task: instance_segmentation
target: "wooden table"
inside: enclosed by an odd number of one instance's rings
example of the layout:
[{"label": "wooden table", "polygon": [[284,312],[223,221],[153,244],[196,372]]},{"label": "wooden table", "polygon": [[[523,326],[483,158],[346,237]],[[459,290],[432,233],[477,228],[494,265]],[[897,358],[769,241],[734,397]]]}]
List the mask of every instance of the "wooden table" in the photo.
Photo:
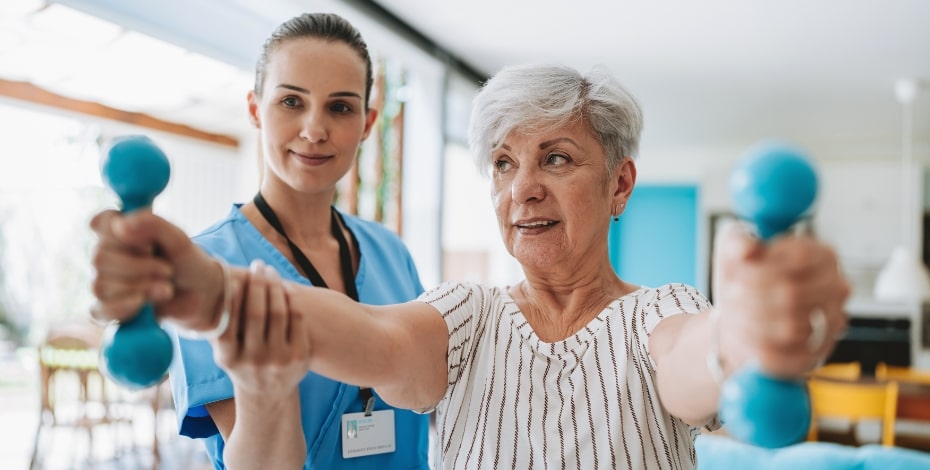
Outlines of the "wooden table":
[{"label": "wooden table", "polygon": [[926,421],[930,427],[930,384],[922,384],[910,382],[899,382],[899,391],[897,409],[897,418],[920,421]]}]

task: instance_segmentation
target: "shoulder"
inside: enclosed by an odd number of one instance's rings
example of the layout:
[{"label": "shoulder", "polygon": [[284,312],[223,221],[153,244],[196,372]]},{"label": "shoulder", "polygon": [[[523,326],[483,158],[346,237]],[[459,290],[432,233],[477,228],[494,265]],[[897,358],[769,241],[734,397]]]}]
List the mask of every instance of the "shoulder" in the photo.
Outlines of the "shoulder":
[{"label": "shoulder", "polygon": [[190,238],[197,243],[203,240],[209,240],[215,238],[224,236],[233,231],[239,220],[245,220],[240,211],[238,205],[234,205],[226,215],[195,235]]},{"label": "shoulder", "polygon": [[669,299],[679,304],[689,303],[699,306],[702,310],[710,307],[710,303],[704,295],[696,288],[690,285],[679,283],[665,284],[659,288],[659,299]]},{"label": "shoulder", "polygon": [[423,293],[418,300],[432,305],[441,311],[448,311],[470,306],[472,311],[476,307],[481,310],[488,310],[490,306],[498,303],[506,296],[507,289],[503,287],[492,287],[473,282],[461,281],[447,281]]},{"label": "shoulder", "polygon": [[385,226],[379,223],[361,218],[357,216],[339,211],[339,214],[348,227],[355,233],[360,236],[384,238],[394,242],[400,242],[400,237],[394,232],[389,229]]},{"label": "shoulder", "polygon": [[193,242],[209,254],[213,256],[218,256],[232,262],[243,252],[243,243],[252,243],[248,240],[256,240],[261,237],[241,212],[238,205],[234,205],[227,215],[191,238]]},{"label": "shoulder", "polygon": [[681,283],[670,283],[655,287],[644,287],[626,297],[634,298],[641,308],[648,310],[654,310],[661,314],[688,313],[696,313],[710,307],[710,303],[704,295],[693,286]]},{"label": "shoulder", "polygon": [[378,250],[387,252],[406,253],[409,251],[400,236],[385,226],[379,223],[363,219],[356,216],[339,212],[339,214],[358,242],[363,251],[368,250]]}]

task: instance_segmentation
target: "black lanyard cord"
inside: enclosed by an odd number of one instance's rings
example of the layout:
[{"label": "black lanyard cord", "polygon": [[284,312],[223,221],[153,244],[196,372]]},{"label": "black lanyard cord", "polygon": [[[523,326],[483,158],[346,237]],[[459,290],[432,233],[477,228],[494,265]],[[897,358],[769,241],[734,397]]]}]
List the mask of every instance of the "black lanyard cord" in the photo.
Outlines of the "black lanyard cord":
[{"label": "black lanyard cord", "polygon": [[[313,286],[328,288],[322,277],[310,261],[286,234],[280,221],[259,191],[252,201],[269,224],[280,234],[285,238],[295,259]],[[345,224],[338,212],[332,206],[331,213],[332,233],[339,243],[339,252],[342,278],[347,295],[355,301],[359,301],[359,297],[355,283],[352,260],[347,241],[340,224]],[[360,398],[363,404],[365,416],[371,416],[375,400],[370,387],[359,387]],[[357,241],[353,235],[353,245],[357,253],[360,253]]]},{"label": "black lanyard cord", "polygon": [[[322,277],[312,263],[302,252],[298,246],[287,236],[281,223],[274,212],[259,191],[253,200],[257,208],[269,224],[280,234],[284,237],[287,242],[292,254],[307,278],[313,286],[328,288]],[[347,295],[355,301],[359,301],[358,291],[355,285],[353,264],[347,241],[340,224],[341,218],[333,207],[331,211],[332,217],[331,222],[333,235],[339,244],[339,253],[342,276]],[[353,237],[354,246],[358,251],[358,246]]]}]

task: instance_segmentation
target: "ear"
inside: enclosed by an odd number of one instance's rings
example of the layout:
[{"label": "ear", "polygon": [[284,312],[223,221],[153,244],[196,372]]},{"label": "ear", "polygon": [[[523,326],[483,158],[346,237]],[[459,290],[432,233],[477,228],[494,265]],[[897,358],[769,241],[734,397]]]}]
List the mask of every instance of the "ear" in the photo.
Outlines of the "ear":
[{"label": "ear", "polygon": [[250,90],[247,95],[249,118],[250,123],[255,127],[261,129],[261,123],[258,110],[258,98],[255,93],[254,90]]},{"label": "ear", "polygon": [[378,110],[371,108],[368,112],[365,123],[364,131],[362,136],[362,140],[367,139],[372,129],[374,123],[378,115]]},{"label": "ear", "polygon": [[614,188],[612,195],[613,202],[616,207],[620,207],[622,211],[630,197],[636,182],[637,171],[634,160],[629,157],[625,157],[613,174],[611,183]]}]

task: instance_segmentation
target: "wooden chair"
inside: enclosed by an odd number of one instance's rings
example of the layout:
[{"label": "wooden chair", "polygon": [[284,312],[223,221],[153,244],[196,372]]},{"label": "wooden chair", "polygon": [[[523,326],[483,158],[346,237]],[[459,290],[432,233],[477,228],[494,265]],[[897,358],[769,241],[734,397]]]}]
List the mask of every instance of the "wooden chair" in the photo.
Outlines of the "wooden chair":
[{"label": "wooden chair", "polygon": [[876,366],[875,375],[876,379],[883,381],[887,381],[910,382],[924,384],[930,384],[930,370],[918,369],[912,367],[888,365],[880,361]]},{"label": "wooden chair", "polygon": [[[38,347],[38,354],[40,374],[40,414],[39,423],[35,436],[30,468],[35,468],[41,463],[40,459],[43,430],[50,432],[57,428],[69,428],[86,433],[88,446],[88,460],[93,447],[93,431],[95,427],[108,422],[107,409],[106,386],[105,381],[98,369],[98,351],[87,337],[70,334],[55,334],[49,336],[43,344]],[[68,389],[69,385],[77,389]]]},{"label": "wooden chair", "polygon": [[857,422],[862,419],[879,419],[882,423],[881,443],[885,446],[894,446],[898,386],[897,382],[868,383],[812,378],[808,379],[812,410],[811,426],[808,436],[808,441],[816,441],[818,437],[818,421],[822,418],[839,418]]},{"label": "wooden chair", "polygon": [[854,381],[859,379],[861,375],[861,365],[859,361],[854,361],[850,362],[842,362],[825,364],[819,367],[810,373],[808,377],[819,378],[826,378],[840,380]]},{"label": "wooden chair", "polygon": [[[930,452],[930,437],[927,433],[925,420],[928,415],[925,401],[915,400],[912,393],[903,395],[905,396],[899,398],[899,407],[903,406],[904,410],[899,409],[899,413],[905,418],[898,418],[896,429],[896,445]],[[930,387],[930,371],[911,367],[890,365],[880,362],[876,366],[875,376],[878,381],[896,381],[904,390],[916,386],[921,388]],[[911,412],[916,408],[922,409],[916,418]]]},{"label": "wooden chair", "polygon": [[164,380],[156,387],[140,391],[129,391],[115,385],[103,376],[99,368],[99,351],[100,333],[94,325],[70,324],[61,326],[50,332],[38,349],[40,376],[40,417],[34,440],[30,469],[42,468],[43,448],[49,448],[48,441],[57,429],[67,429],[86,436],[87,448],[86,462],[94,461],[94,431],[104,425],[113,441],[114,457],[119,458],[123,450],[137,451],[134,433],[134,421],[141,409],[150,408],[153,418],[153,433],[152,450],[153,468],[157,468],[160,462],[158,425],[160,412],[173,408],[168,382]]}]

